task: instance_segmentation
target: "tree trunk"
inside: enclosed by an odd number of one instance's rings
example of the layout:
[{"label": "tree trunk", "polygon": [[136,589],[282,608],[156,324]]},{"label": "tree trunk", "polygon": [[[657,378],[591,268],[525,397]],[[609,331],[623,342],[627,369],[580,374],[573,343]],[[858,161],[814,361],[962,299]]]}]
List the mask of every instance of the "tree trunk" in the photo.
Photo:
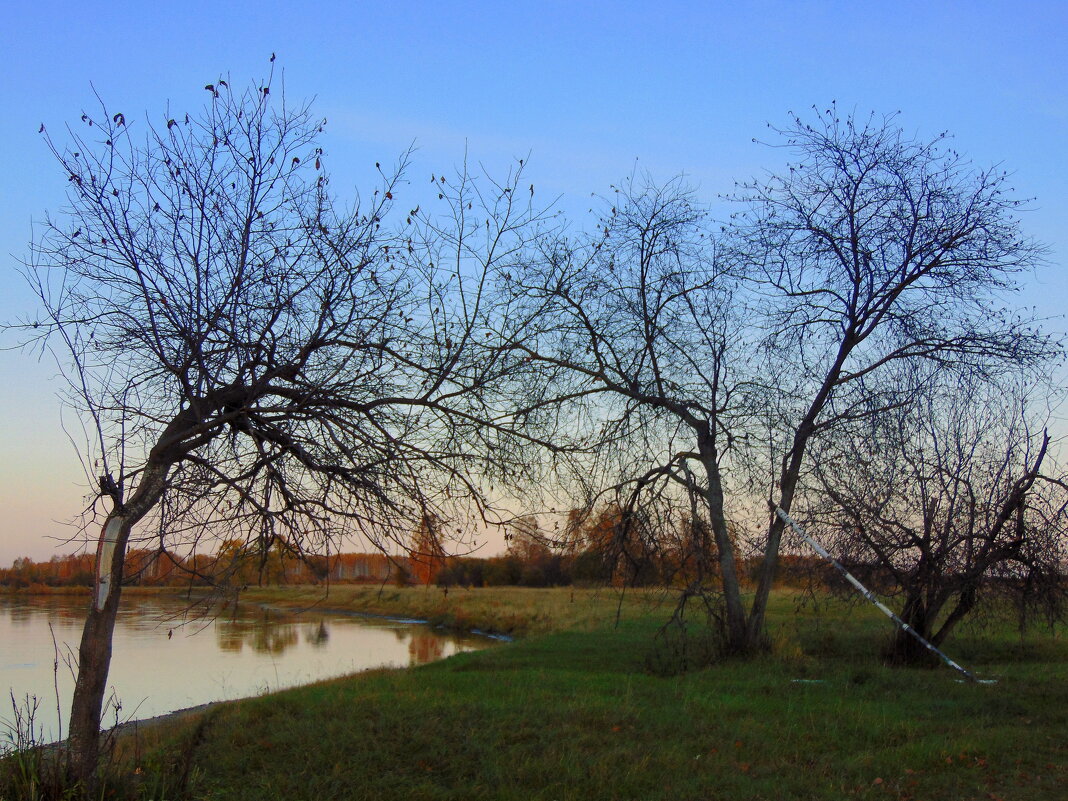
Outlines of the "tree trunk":
[{"label": "tree trunk", "polygon": [[113,511],[105,522],[98,542],[96,572],[92,602],[83,630],[79,650],[78,671],[71,709],[68,745],[72,778],[81,782],[86,790],[94,787],[99,753],[99,737],[103,703],[111,660],[113,632],[120,599],[125,554],[132,524],[128,514],[122,511]]},{"label": "tree trunk", "polygon": [[[892,664],[901,666],[936,667],[940,661],[937,655],[928,649],[910,633],[898,628],[884,652],[885,659]],[[921,594],[911,594],[907,597],[900,616],[904,622],[925,639],[933,644],[933,624],[941,608],[942,603],[927,604]]]},{"label": "tree trunk", "polygon": [[[816,421],[832,396],[846,360],[860,340],[851,326],[841,341],[834,361],[828,370],[804,417],[795,431],[790,451],[780,474],[778,507],[788,514],[790,513],[808,443],[813,434]],[[747,647],[751,652],[763,647],[766,641],[765,628],[765,619],[770,593],[776,572],[781,541],[785,528],[784,522],[772,509],[768,537],[757,589],[750,612],[747,629]]]},{"label": "tree trunk", "polygon": [[734,552],[725,517],[722,485],[717,456],[714,446],[702,440],[699,445],[708,485],[707,502],[711,527],[716,544],[727,617],[727,648],[732,653],[738,654],[746,652],[746,621]]},{"label": "tree trunk", "polygon": [[[779,551],[785,524],[779,516],[773,512],[767,542],[759,576],[758,585],[753,601],[747,625],[746,638],[746,651],[754,652],[765,646],[765,619],[770,593],[776,572]],[[781,483],[780,497],[778,506],[788,513],[791,507],[797,478],[800,468],[800,458],[796,458],[797,466],[795,471],[793,464]]]},{"label": "tree trunk", "polygon": [[[973,581],[969,581],[960,592],[957,597],[955,606],[945,619],[937,631],[933,631],[931,642],[939,648],[956,625],[974,609],[978,602],[978,583],[981,579],[977,578]],[[982,571],[976,571],[977,576],[982,576]],[[934,621],[932,619],[932,630]]]},{"label": "tree trunk", "polygon": [[125,555],[132,527],[156,504],[162,495],[171,462],[165,459],[150,459],[129,502],[123,504],[121,490],[112,483],[108,493],[115,505],[105,522],[98,541],[95,582],[91,606],[84,627],[79,649],[78,672],[72,702],[68,743],[71,776],[89,790],[94,787],[99,753],[100,723],[111,658],[113,633],[121,594]]}]

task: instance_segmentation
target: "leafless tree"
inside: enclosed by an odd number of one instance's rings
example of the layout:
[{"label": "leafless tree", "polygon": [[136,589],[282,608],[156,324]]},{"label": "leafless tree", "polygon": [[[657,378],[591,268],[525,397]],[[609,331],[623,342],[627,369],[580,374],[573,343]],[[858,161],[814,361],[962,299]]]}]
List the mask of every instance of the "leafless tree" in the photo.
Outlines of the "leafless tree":
[{"label": "leafless tree", "polygon": [[783,147],[798,158],[779,175],[741,187],[734,198],[742,209],[714,237],[693,197],[677,181],[663,186],[626,184],[611,198],[599,233],[583,241],[559,241],[514,281],[512,291],[548,321],[516,338],[516,349],[561,373],[555,379],[558,395],[588,402],[590,422],[598,425],[611,485],[628,491],[631,504],[698,497],[715,544],[728,650],[746,653],[763,647],[765,615],[783,533],[781,521],[772,514],[763,548],[757,591],[748,611],[743,603],[737,549],[725,509],[727,480],[743,495],[757,465],[770,501],[789,512],[812,442],[838,426],[891,411],[908,399],[879,378],[902,363],[969,364],[979,370],[1041,358],[1054,349],[1045,336],[1000,305],[1003,294],[1015,287],[1016,275],[1040,262],[1042,249],[1021,235],[1005,173],[974,169],[939,138],[926,142],[908,138],[891,118],[840,116],[834,108],[776,131]]},{"label": "leafless tree", "polygon": [[[511,291],[525,302],[530,322],[515,338],[515,349],[553,370],[554,403],[565,399],[588,410],[584,422],[596,447],[602,494],[611,494],[620,519],[614,527],[620,554],[632,551],[634,529],[646,532],[640,547],[644,553],[677,548],[670,534],[677,527],[648,525],[661,514],[670,517],[679,503],[705,521],[718,555],[730,649],[742,650],[746,634],[739,579],[725,511],[723,464],[748,419],[741,400],[754,350],[745,319],[742,286],[719,259],[706,214],[679,179],[662,186],[631,179],[613,193],[598,231],[587,239],[561,240],[510,282]],[[695,593],[713,576],[711,570],[695,576]],[[647,541],[661,529],[665,541]]]},{"label": "leafless tree", "polygon": [[[983,601],[1011,602],[1019,612],[1022,625],[1031,611],[1040,610],[1050,620],[1063,613],[1068,586],[1064,570],[1068,556],[1068,482],[1050,452],[1050,437],[1036,418],[1036,407],[1021,384],[1002,380],[992,385],[964,375],[960,383],[925,374],[912,388],[919,400],[837,432],[818,447],[806,500],[824,499],[807,504],[811,530],[858,570],[875,572],[880,590],[901,597],[901,619],[938,647],[963,619],[983,610]],[[905,632],[898,632],[887,652],[893,662],[923,662],[931,653]]]},{"label": "leafless tree", "polygon": [[97,759],[100,716],[123,577],[123,556],[131,541],[154,540],[161,553],[192,549],[205,537],[252,543],[264,553],[279,545],[296,554],[321,553],[340,538],[361,534],[378,545],[407,536],[424,519],[454,520],[463,509],[484,505],[484,483],[529,469],[531,444],[507,408],[501,378],[526,363],[495,339],[485,277],[523,252],[539,216],[518,190],[520,170],[484,191],[467,173],[432,180],[444,211],[429,214],[413,207],[394,224],[405,164],[386,172],[374,194],[344,209],[331,195],[317,138],[325,122],[289,100],[278,80],[237,91],[222,79],[206,86],[207,106],[199,115],[170,114],[142,129],[120,112],[84,113],[62,144],[46,133],[46,141],[69,179],[68,206],[40,226],[24,273],[42,302],[42,316],[23,327],[32,342],[56,352],[70,386],[70,400],[88,423],[85,462],[98,489],[89,517],[101,524],[95,588],[80,647],[69,740],[73,774],[91,783]]},{"label": "leafless tree", "polygon": [[[975,168],[950,147],[944,134],[928,141],[907,137],[893,117],[841,115],[834,106],[814,113],[810,122],[795,116],[784,130],[774,130],[779,145],[797,158],[781,173],[743,187],[735,199],[744,205],[730,226],[735,251],[762,299],[760,315],[770,442],[779,462],[769,501],[789,513],[812,441],[844,423],[882,415],[908,400],[879,379],[889,370],[908,364],[969,364],[981,371],[1042,358],[1056,349],[1031,321],[1004,307],[1005,295],[1017,287],[1016,276],[1040,263],[1043,249],[1022,234],[1016,213],[1025,202],[1014,197],[1004,170]],[[783,532],[782,519],[771,513],[757,590],[748,618],[748,641],[754,647],[760,641]]]}]

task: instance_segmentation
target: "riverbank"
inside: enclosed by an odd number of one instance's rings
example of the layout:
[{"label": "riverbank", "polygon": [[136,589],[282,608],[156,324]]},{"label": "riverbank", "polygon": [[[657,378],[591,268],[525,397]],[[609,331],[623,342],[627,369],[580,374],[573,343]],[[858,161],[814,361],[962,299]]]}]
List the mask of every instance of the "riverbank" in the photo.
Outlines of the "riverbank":
[{"label": "riverbank", "polygon": [[[655,636],[668,611],[636,596],[623,604],[620,625],[615,627],[613,596],[537,590],[508,595],[494,590],[465,595],[450,589],[448,602],[473,620],[479,608],[526,621],[527,636],[505,646],[409,670],[381,670],[213,707],[123,741],[121,762],[144,798],[233,799],[787,799],[1059,799],[1068,779],[1068,643],[1065,630],[1021,638],[1007,626],[967,629],[946,647],[953,656],[997,685],[962,684],[949,670],[899,670],[882,666],[877,653],[888,632],[878,614],[822,598],[818,615],[787,593],[776,594],[771,627],[776,653],[755,661],[722,661],[702,670],[671,676],[682,649]],[[334,598],[331,606],[412,616],[431,596],[401,596],[372,611],[362,593]]]},{"label": "riverbank", "polygon": [[669,609],[675,598],[657,590],[620,590],[609,588],[567,588],[545,589],[514,587],[468,588],[408,587],[351,585],[248,588],[240,593],[239,602],[295,613],[356,614],[383,616],[404,620],[418,620],[453,631],[503,635],[513,638],[561,630],[587,631],[613,623],[618,618],[627,618]]},{"label": "riverbank", "polygon": [[[405,623],[426,624],[457,633],[468,633],[507,641],[549,631],[587,631],[613,624],[617,617],[627,619],[655,614],[674,600],[659,590],[621,591],[608,588],[566,588],[551,590],[514,587],[476,588],[451,588],[447,594],[437,587],[385,587],[361,585],[294,585],[248,588],[237,595],[238,603],[292,616],[337,615],[382,618]],[[230,701],[208,703],[118,725],[112,731],[123,736],[173,729],[173,724],[198,717]],[[139,597],[167,597],[200,606],[209,596],[208,592],[139,587],[123,590]],[[206,615],[224,611],[232,600],[218,601],[214,611],[205,611]]]}]

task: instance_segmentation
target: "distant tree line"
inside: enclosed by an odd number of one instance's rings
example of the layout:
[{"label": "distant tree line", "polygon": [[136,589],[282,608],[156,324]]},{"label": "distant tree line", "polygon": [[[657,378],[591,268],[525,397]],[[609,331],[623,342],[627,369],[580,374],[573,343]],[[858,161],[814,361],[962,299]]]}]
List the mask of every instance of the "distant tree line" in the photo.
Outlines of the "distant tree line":
[{"label": "distant tree line", "polygon": [[[389,556],[379,552],[324,555],[298,555],[276,545],[266,556],[250,553],[235,542],[228,542],[215,554],[176,555],[166,552],[137,549],[128,550],[124,560],[124,585],[129,586],[165,586],[242,587],[261,585],[316,583],[328,581],[343,583],[376,582],[395,580],[407,582],[410,575],[410,561],[406,556]],[[93,587],[96,558],[92,553],[51,557],[48,561],[36,562],[26,557],[16,558],[10,568],[0,568],[0,586],[16,589],[39,589],[59,587]]]},{"label": "distant tree line", "polygon": [[[562,535],[540,529],[535,516],[523,516],[508,527],[506,553],[485,557],[449,555],[443,548],[431,556],[418,531],[412,542],[423,542],[423,550],[411,549],[408,555],[391,556],[380,552],[321,555],[296,554],[276,545],[265,559],[234,541],[225,542],[217,553],[182,556],[145,549],[131,549],[125,556],[124,577],[125,586],[202,587],[335,583],[391,583],[401,585],[451,587],[523,586],[527,587],[586,586],[683,586],[693,579],[696,547],[692,529],[677,531],[672,548],[650,548],[651,541],[625,525],[620,508],[608,504],[590,515],[578,510],[571,512]],[[0,568],[0,586],[23,590],[69,587],[92,588],[95,571],[95,554],[58,555],[39,563],[27,557],[16,558],[10,568]],[[812,580],[834,582],[834,574],[813,557],[786,555],[779,577],[784,585]],[[752,584],[758,563],[749,561],[745,582]]]}]

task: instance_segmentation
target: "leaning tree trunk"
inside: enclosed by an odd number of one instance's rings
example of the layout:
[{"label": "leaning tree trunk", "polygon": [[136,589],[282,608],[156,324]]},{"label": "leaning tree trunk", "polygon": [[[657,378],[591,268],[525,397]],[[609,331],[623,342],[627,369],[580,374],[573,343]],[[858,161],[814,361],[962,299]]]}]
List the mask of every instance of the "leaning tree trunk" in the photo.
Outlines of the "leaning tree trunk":
[{"label": "leaning tree trunk", "polygon": [[[759,575],[758,584],[751,607],[747,630],[747,647],[752,652],[767,646],[765,620],[771,591],[776,574],[781,543],[786,525],[772,508],[767,541]],[[833,368],[805,417],[795,433],[788,461],[783,466],[779,482],[779,498],[777,507],[790,514],[808,443],[813,433],[814,422],[827,401],[833,383],[832,378],[840,372],[842,364],[848,351],[844,343]]]},{"label": "leaning tree trunk", "polygon": [[169,461],[151,459],[128,503],[123,503],[120,490],[109,480],[102,483],[115,505],[104,524],[98,543],[94,587],[92,601],[84,627],[79,648],[78,672],[72,702],[68,740],[69,769],[73,778],[81,782],[86,789],[94,787],[99,756],[100,723],[111,658],[114,627],[120,600],[126,550],[133,526],[155,506],[162,494],[169,468]]},{"label": "leaning tree trunk", "polygon": [[[794,433],[790,451],[780,473],[778,507],[788,514],[791,510],[808,444],[815,432],[816,421],[831,398],[849,355],[860,341],[853,326],[845,334],[839,345],[837,353],[807,411]],[[785,531],[785,523],[772,508],[765,552],[761,566],[758,584],[749,615],[747,630],[747,647],[752,653],[766,646],[765,620],[771,591],[776,573],[782,537]]]},{"label": "leaning tree trunk", "polygon": [[[760,570],[757,588],[753,600],[747,624],[746,639],[746,649],[750,654],[766,647],[765,621],[770,595],[776,572],[781,541],[785,528],[785,523],[772,510],[768,539]],[[800,466],[800,458],[796,456],[782,480],[778,507],[789,514],[791,508]]]},{"label": "leaning tree trunk", "polygon": [[95,583],[92,600],[80,641],[77,679],[73,696],[68,741],[71,775],[87,788],[93,787],[99,755],[99,737],[103,703],[111,661],[113,632],[120,600],[125,553],[132,525],[126,513],[117,511],[112,513],[104,524],[98,544]]}]

